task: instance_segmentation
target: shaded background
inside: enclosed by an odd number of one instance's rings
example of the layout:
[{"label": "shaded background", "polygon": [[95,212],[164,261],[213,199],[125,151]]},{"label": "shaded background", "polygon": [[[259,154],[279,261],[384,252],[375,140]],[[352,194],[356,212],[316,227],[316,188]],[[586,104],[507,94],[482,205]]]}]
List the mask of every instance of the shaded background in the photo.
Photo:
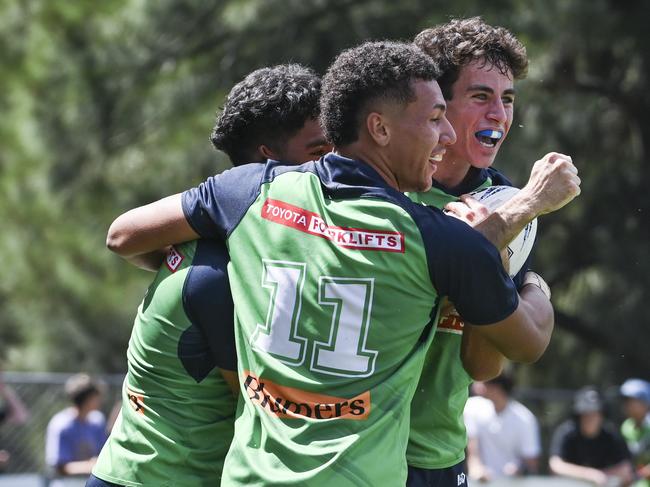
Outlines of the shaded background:
[{"label": "shaded background", "polygon": [[126,370],[125,352],[133,317],[151,276],[122,262],[103,247],[107,228],[119,212],[188,188],[230,164],[210,146],[208,137],[223,98],[233,84],[254,68],[287,61],[304,63],[322,74],[337,52],[365,40],[386,38],[408,40],[424,28],[456,16],[481,15],[487,22],[508,27],[527,45],[531,64],[528,79],[518,83],[514,125],[495,165],[522,186],[534,161],[550,150],[571,154],[582,178],[582,196],[559,213],[541,218],[538,235],[537,268],[553,288],[557,327],[551,346],[538,364],[518,369],[520,386],[567,390],[591,383],[607,388],[632,375],[650,379],[649,259],[649,191],[650,100],[648,82],[650,67],[650,2],[602,0],[426,0],[193,0],[13,1],[0,1],[0,255],[4,256],[0,284],[0,357],[6,370],[117,373]]}]

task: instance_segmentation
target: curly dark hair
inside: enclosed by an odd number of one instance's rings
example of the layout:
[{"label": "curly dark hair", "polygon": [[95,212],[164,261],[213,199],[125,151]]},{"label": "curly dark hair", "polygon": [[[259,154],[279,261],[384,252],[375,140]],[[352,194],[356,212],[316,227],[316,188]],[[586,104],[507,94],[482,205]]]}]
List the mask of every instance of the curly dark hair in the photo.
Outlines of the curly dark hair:
[{"label": "curly dark hair", "polygon": [[256,161],[256,149],[261,145],[266,145],[275,151],[281,152],[289,139],[304,126],[305,122],[318,117],[321,79],[310,69],[296,63],[258,69],[249,74],[231,90],[213,129],[210,138],[214,147],[226,153],[235,166]]},{"label": "curly dark hair", "polygon": [[371,104],[377,100],[390,100],[405,104],[416,100],[412,84],[414,80],[435,80],[440,74],[435,62],[413,44],[387,41],[369,42],[343,52],[337,57],[324,76],[321,98],[321,124],[329,141],[338,147],[357,141],[364,114],[369,112]]},{"label": "curly dark hair", "polygon": [[435,60],[439,64],[442,74],[438,80],[445,99],[450,100],[453,94],[451,88],[458,78],[461,67],[475,60],[480,60],[495,67],[503,74],[512,73],[513,79],[521,79],[527,76],[528,60],[526,50],[522,43],[509,31],[502,27],[494,27],[486,24],[479,16],[465,19],[454,19],[447,23],[420,32],[414,39],[414,43]]}]

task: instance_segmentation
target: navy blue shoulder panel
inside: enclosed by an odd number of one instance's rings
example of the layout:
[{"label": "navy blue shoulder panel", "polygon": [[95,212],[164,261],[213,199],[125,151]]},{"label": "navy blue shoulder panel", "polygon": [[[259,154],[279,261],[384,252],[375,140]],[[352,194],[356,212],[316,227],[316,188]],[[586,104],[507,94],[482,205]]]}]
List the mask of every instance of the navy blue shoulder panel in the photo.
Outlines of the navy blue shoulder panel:
[{"label": "navy blue shoulder panel", "polygon": [[262,184],[270,181],[278,175],[288,171],[315,172],[313,161],[299,166],[292,166],[276,161],[270,160],[266,163],[252,163],[236,167],[209,178],[197,187],[185,191],[182,195],[182,206],[186,219],[199,236],[205,238],[225,240],[238,224],[259,195]]},{"label": "navy blue shoulder panel", "polygon": [[447,296],[466,321],[475,325],[490,324],[503,320],[515,311],[518,305],[518,296],[514,284],[505,271],[498,251],[485,237],[460,220],[446,215],[440,209],[415,204],[409,207],[405,207],[419,228],[424,241],[432,284],[441,296]]},{"label": "navy blue shoulder panel", "polygon": [[224,241],[227,235],[236,225],[257,196],[265,165],[253,163],[233,168],[215,176],[209,178],[197,187],[186,191],[182,195],[182,205],[185,216],[188,222],[199,235],[204,238],[216,238]]},{"label": "navy blue shoulder panel", "polygon": [[486,171],[488,175],[492,181],[493,186],[499,185],[506,186],[514,186],[510,180],[502,173],[494,168],[490,167]]},{"label": "navy blue shoulder panel", "polygon": [[225,244],[219,241],[202,239],[197,242],[195,255],[183,288],[183,302],[186,313],[192,323],[197,326],[209,348],[213,361],[218,367],[228,370],[236,370],[236,356],[233,319],[234,309],[227,271],[227,266],[229,258]]},{"label": "navy blue shoulder panel", "polygon": [[323,194],[327,197],[344,199],[370,197],[381,198],[399,206],[409,213],[419,228],[424,240],[432,283],[441,296],[448,295],[466,321],[475,324],[493,323],[503,319],[513,312],[519,301],[512,282],[503,270],[498,252],[486,239],[463,223],[436,210],[413,203],[402,193],[390,187],[374,169],[367,164],[330,153],[317,162],[312,161],[299,166],[287,166],[274,161],[237,167],[209,179],[198,187],[183,193],[183,209],[188,220],[199,235],[224,240],[236,226],[258,195],[262,184],[287,171],[312,172],[319,177]]},{"label": "navy blue shoulder panel", "polygon": [[464,179],[459,185],[450,188],[443,185],[434,179],[432,185],[436,188],[450,195],[458,196],[471,193],[484,184],[489,177],[493,185],[503,185],[512,186],[512,183],[501,173],[495,169],[491,168],[482,168],[482,169],[471,167],[468,173]]}]

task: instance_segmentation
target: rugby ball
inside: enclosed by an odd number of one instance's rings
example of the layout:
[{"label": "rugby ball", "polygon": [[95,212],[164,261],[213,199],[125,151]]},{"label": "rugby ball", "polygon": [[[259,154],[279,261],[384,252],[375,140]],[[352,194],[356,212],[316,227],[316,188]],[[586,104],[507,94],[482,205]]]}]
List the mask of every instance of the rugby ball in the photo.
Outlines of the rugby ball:
[{"label": "rugby ball", "polygon": [[[509,273],[512,278],[519,272],[526,261],[532,249],[535,240],[537,228],[537,218],[528,223],[524,228],[507,246],[507,252],[509,259]],[[485,206],[492,212],[519,192],[519,189],[509,186],[493,186],[471,193],[471,196]]]}]

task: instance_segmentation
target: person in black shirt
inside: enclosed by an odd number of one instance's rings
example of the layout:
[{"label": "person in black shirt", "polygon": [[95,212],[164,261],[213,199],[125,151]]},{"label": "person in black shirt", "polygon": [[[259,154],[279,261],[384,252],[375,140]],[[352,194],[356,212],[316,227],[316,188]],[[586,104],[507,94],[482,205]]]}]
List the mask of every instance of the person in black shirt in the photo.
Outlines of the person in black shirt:
[{"label": "person in black shirt", "polygon": [[623,439],[615,428],[604,421],[603,406],[598,390],[587,386],[576,393],[573,409],[574,416],[560,425],[554,433],[551,444],[549,466],[554,474],[586,480],[598,485],[607,485],[612,477],[617,478],[621,485],[629,485],[634,478],[628,449]]}]

